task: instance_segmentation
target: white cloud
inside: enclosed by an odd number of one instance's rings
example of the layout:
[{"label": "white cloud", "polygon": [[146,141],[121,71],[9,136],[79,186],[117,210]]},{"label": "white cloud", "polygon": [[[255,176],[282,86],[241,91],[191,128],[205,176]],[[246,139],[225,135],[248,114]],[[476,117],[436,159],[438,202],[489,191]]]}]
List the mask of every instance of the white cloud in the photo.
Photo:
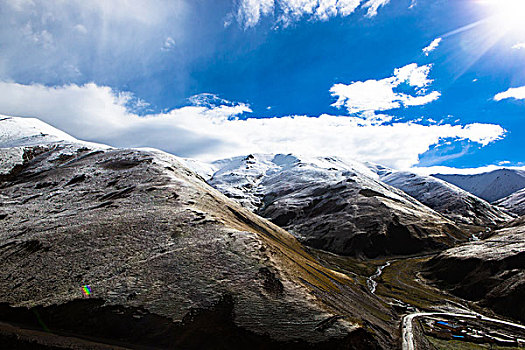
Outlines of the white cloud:
[{"label": "white cloud", "polygon": [[175,46],[175,42],[173,38],[169,37],[168,36],[165,40],[163,45],[161,49],[163,51],[171,51]]},{"label": "white cloud", "polygon": [[525,42],[521,43],[517,43],[511,47],[513,48],[511,49],[525,49]]},{"label": "white cloud", "polygon": [[518,100],[525,99],[525,86],[514,88],[509,88],[508,90],[499,93],[494,96],[494,100],[496,101],[500,101],[504,99],[506,99],[513,98]]},{"label": "white cloud", "polygon": [[412,63],[401,68],[394,69],[393,85],[398,86],[398,85],[405,82],[412,86],[421,88],[430,84],[434,81],[430,79],[429,80],[428,76],[432,67],[432,64],[424,65],[419,67],[416,63]]},{"label": "white cloud", "polygon": [[434,91],[430,93],[425,95],[417,96],[412,96],[408,95],[404,96],[403,97],[401,101],[405,107],[412,106],[418,106],[427,104],[432,102],[438,99],[441,95],[438,91]]},{"label": "white cloud", "polygon": [[372,17],[377,15],[378,8],[384,6],[390,2],[390,0],[370,0],[363,4],[363,8],[368,8],[367,15],[367,17]]},{"label": "white cloud", "polygon": [[241,119],[235,117],[252,110],[245,104],[228,102],[210,94],[200,95],[194,99],[195,105],[175,109],[165,113],[148,115],[141,118],[127,107],[132,97],[129,93],[117,93],[110,88],[92,84],[51,87],[0,82],[0,113],[11,115],[34,116],[81,139],[124,147],[155,147],[178,155],[208,160],[256,152],[281,153],[289,152],[310,155],[333,155],[371,161],[397,168],[406,168],[418,163],[419,155],[425,152],[433,145],[453,139],[469,141],[484,145],[503,137],[504,131],[499,125],[485,124],[453,125],[422,125],[415,122],[385,124],[376,124],[357,117],[322,115],[318,117],[294,116],[279,118],[255,118]]},{"label": "white cloud", "polygon": [[439,46],[442,40],[442,38],[440,37],[435,39],[429,44],[429,45],[422,50],[425,55],[427,56]]},{"label": "white cloud", "polygon": [[[351,114],[367,112],[384,111],[397,108],[427,104],[440,98],[440,93],[436,91],[426,93],[425,88],[433,81],[428,78],[432,65],[419,66],[414,63],[394,70],[394,76],[379,80],[369,80],[362,82],[354,82],[348,85],[342,84],[334,84],[330,90],[331,95],[339,99],[332,105],[339,108],[344,106]],[[413,95],[394,91],[402,84],[406,84],[416,89]]]},{"label": "white cloud", "polygon": [[339,16],[349,16],[359,5],[361,0],[276,0],[283,13],[280,16],[280,21],[285,24],[299,20],[301,17],[306,16],[318,20],[327,20],[332,17]]},{"label": "white cloud", "polygon": [[331,95],[339,98],[333,105],[337,107],[345,106],[350,114],[354,113],[370,111],[382,111],[401,107],[400,101],[394,92],[391,82],[386,79],[381,80],[369,80],[362,82],[356,82],[349,85],[341,84],[336,84],[330,89]]},{"label": "white cloud", "polygon": [[259,21],[261,17],[269,14],[273,12],[275,4],[273,0],[242,0],[239,5],[237,12],[237,20],[244,25],[245,28],[252,27],[256,25]]},{"label": "white cloud", "polygon": [[[353,13],[361,6],[367,10],[367,17],[372,17],[377,14],[378,8],[387,4],[389,0],[359,0],[239,0],[238,6],[235,15],[238,22],[245,28],[253,27],[258,24],[263,17],[273,15],[276,19],[279,25],[285,26],[304,18],[312,20],[319,20],[324,21],[337,16],[346,17]],[[232,22],[229,16],[225,22],[226,27]]]}]

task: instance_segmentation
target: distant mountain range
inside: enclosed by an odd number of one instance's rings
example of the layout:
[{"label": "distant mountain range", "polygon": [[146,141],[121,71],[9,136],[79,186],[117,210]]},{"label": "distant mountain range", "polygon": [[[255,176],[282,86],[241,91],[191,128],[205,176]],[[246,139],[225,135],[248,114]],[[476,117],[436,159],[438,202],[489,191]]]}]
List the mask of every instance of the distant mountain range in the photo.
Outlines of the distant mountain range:
[{"label": "distant mountain range", "polygon": [[446,181],[489,202],[493,202],[508,196],[515,192],[525,188],[525,171],[513,169],[499,169],[490,172],[471,175],[437,174],[431,175],[435,177]]},{"label": "distant mountain range", "polygon": [[511,218],[508,213],[501,209],[452,184],[434,177],[417,175],[406,171],[398,171],[378,166],[374,166],[382,182],[402,190],[429,207],[439,212],[448,218],[459,224],[473,225],[494,227],[502,224]]}]

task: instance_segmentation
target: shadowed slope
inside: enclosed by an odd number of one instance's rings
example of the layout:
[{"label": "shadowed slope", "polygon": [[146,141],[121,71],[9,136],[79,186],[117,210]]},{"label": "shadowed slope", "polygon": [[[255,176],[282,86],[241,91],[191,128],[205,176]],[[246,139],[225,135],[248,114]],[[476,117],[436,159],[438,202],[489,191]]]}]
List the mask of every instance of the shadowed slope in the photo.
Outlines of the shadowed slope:
[{"label": "shadowed slope", "polygon": [[353,162],[346,162],[336,158],[300,158],[295,155],[253,155],[225,160],[214,163],[218,169],[209,180],[210,184],[248,208],[286,229],[307,245],[339,254],[370,257],[411,254],[441,249],[466,239],[466,235],[449,220],[403,192],[380,182],[375,174],[362,164]]},{"label": "shadowed slope", "polygon": [[[36,325],[23,313],[36,311],[53,332],[92,338],[106,342],[162,347],[178,344],[188,348],[200,348],[206,341],[218,348],[241,348],[249,343],[258,348],[368,348],[391,347],[394,341],[387,335],[394,332],[387,319],[392,316],[377,299],[356,287],[350,278],[319,265],[289,233],[243,208],[206,184],[200,177],[180,164],[175,158],[159,151],[119,150],[73,142],[56,142],[0,149],[4,172],[0,180],[0,196],[2,200],[0,238],[0,300],[4,321],[25,323],[29,328]],[[360,305],[383,310],[387,321],[363,310]],[[88,300],[82,301],[82,285],[90,285],[92,293]],[[143,338],[137,331],[149,327],[153,331]],[[80,322],[87,314],[93,326]],[[363,323],[375,325],[365,332]]]},{"label": "shadowed slope", "polygon": [[405,171],[398,171],[377,165],[370,166],[379,176],[381,181],[405,192],[427,206],[440,213],[458,224],[479,226],[484,230],[487,226],[493,228],[511,220],[512,216],[495,206],[447,182],[431,176],[423,176]]}]

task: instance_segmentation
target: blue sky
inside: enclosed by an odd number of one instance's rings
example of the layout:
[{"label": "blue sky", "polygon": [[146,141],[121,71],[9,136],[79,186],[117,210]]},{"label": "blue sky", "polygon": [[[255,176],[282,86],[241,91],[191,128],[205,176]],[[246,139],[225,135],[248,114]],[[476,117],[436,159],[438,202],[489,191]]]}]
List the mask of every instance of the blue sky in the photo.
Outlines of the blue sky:
[{"label": "blue sky", "polygon": [[0,0],[0,113],[37,117],[77,137],[118,146],[152,146],[180,155],[207,160],[253,152],[288,152],[346,156],[400,168],[440,166],[467,168],[491,165],[522,166],[525,136],[525,69],[525,7],[522,0],[228,0],[76,1]]}]

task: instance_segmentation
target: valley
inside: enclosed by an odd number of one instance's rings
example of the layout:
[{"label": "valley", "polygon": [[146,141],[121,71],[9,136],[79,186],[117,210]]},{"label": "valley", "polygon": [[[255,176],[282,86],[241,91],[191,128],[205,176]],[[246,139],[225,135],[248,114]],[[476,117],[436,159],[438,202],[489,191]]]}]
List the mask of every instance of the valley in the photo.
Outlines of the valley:
[{"label": "valley", "polygon": [[[152,149],[121,149],[79,141],[36,120],[6,117],[0,120],[0,221],[0,338],[5,344],[46,349],[71,348],[198,349],[202,348],[233,349],[408,349],[479,348],[485,346],[522,346],[524,317],[525,231],[524,219],[441,181],[331,157],[312,158],[289,155],[250,155],[205,165]],[[411,189],[423,187],[427,196],[411,197]]]}]

